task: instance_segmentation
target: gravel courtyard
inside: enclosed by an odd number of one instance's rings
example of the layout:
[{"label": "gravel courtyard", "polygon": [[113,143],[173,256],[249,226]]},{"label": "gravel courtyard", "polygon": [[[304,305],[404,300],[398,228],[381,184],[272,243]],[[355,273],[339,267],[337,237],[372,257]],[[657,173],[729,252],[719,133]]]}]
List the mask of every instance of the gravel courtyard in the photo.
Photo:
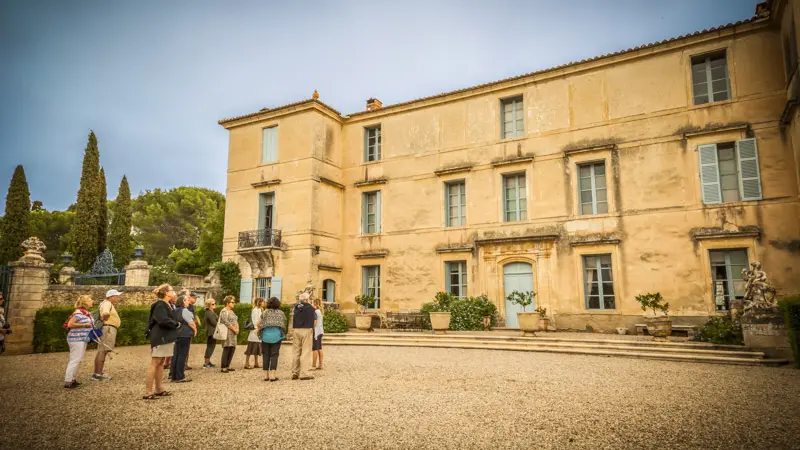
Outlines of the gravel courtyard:
[{"label": "gravel courtyard", "polygon": [[144,374],[148,356],[146,347],[122,347],[106,369],[115,378],[107,383],[88,382],[94,351],[88,352],[79,372],[80,389],[70,391],[61,388],[67,353],[0,357],[0,403],[3,407],[0,423],[0,449],[78,448],[158,449],[267,448],[293,449],[410,448],[462,449],[471,448],[730,448],[767,449],[800,448],[800,370],[668,362],[618,358],[479,350],[329,346],[326,350],[326,368],[312,381],[289,381],[290,347],[283,345],[278,383],[262,382],[262,370],[242,370],[244,348],[240,346],[234,359],[235,374],[200,369],[203,346],[191,347],[192,383],[166,385],[175,395],[156,401],[143,401]]}]

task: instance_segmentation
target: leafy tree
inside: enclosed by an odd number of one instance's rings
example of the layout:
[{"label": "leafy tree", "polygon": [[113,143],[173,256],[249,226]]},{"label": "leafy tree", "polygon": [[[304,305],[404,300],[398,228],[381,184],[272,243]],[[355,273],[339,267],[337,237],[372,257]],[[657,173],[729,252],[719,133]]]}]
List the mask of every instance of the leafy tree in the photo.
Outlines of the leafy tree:
[{"label": "leafy tree", "polygon": [[148,261],[153,264],[165,264],[174,248],[194,250],[198,248],[204,228],[224,206],[224,196],[218,192],[204,188],[192,187],[180,187],[169,190],[155,189],[146,191],[133,200],[133,220],[134,239],[140,244],[144,246]]},{"label": "leafy tree", "polygon": [[134,245],[131,237],[132,215],[132,208],[130,190],[127,179],[124,175],[121,181],[116,199],[112,204],[111,214],[112,216],[108,239],[108,246],[120,267],[125,267],[131,260]]},{"label": "leafy tree", "polygon": [[43,204],[41,201],[37,200],[32,202],[31,211],[43,211],[44,209]]},{"label": "leafy tree", "polygon": [[185,249],[175,249],[170,253],[169,258],[174,264],[174,269],[176,273],[187,274],[206,275],[209,270],[209,265],[204,263],[200,250],[192,250],[184,248]]},{"label": "leafy tree", "polygon": [[77,197],[76,214],[73,236],[74,261],[77,268],[84,271],[89,269],[99,253],[98,248],[99,239],[100,217],[98,205],[99,189],[99,152],[95,134],[90,132],[84,155],[80,185]]},{"label": "leafy tree", "polygon": [[98,207],[99,218],[98,225],[98,239],[97,248],[98,254],[103,252],[107,247],[108,219],[107,196],[107,187],[105,173],[103,168],[100,168],[98,182],[99,182]]},{"label": "leafy tree", "polygon": [[31,235],[39,237],[45,244],[47,248],[44,256],[49,263],[58,263],[60,255],[69,249],[70,245],[70,231],[73,225],[76,213],[68,211],[55,211],[51,212],[43,209],[32,211],[30,217]]},{"label": "leafy tree", "polygon": [[210,219],[201,229],[198,248],[193,250],[185,248],[181,249],[174,248],[168,257],[175,263],[175,269],[177,273],[204,275],[208,273],[210,267],[216,263],[221,261],[222,251],[222,244],[224,224],[224,205],[214,213]]},{"label": "leafy tree", "polygon": [[22,256],[21,243],[30,236],[30,225],[29,220],[31,207],[30,194],[22,164],[15,168],[9,187],[6,199],[5,215],[0,232],[0,264],[6,264],[17,259]]},{"label": "leafy tree", "polygon": [[237,264],[231,261],[227,261],[223,262],[214,263],[214,268],[220,276],[220,282],[222,290],[222,296],[233,295],[237,300],[239,299],[241,283],[241,275],[240,270]]}]

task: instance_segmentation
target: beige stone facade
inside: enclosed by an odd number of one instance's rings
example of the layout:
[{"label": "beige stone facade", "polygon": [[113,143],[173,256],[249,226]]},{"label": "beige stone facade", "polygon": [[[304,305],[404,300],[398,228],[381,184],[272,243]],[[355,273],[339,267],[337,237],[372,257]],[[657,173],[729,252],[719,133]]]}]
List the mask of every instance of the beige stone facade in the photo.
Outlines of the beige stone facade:
[{"label": "beige stone facade", "polygon": [[[436,96],[385,106],[374,102],[364,111],[345,116],[315,98],[220,121],[230,134],[226,213],[223,258],[239,261],[245,280],[243,297],[278,293],[287,302],[310,280],[346,310],[356,309],[352,298],[380,279],[380,310],[416,309],[446,288],[470,296],[487,294],[513,326],[513,310],[504,299],[509,288],[531,288],[557,328],[608,330],[641,322],[642,311],[634,299],[637,294],[658,291],[669,301],[677,323],[698,323],[723,310],[738,294],[738,264],[760,260],[783,294],[800,292],[800,157],[794,73],[785,69],[786,28],[796,22],[799,1],[762,5],[754,18],[701,33]],[[372,146],[379,126],[380,150]]]}]

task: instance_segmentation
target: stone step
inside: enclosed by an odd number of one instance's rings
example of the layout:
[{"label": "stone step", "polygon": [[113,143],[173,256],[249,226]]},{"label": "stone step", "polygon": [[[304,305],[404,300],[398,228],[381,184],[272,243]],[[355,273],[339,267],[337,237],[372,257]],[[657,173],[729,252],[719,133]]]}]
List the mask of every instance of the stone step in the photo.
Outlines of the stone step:
[{"label": "stone step", "polygon": [[336,344],[345,342],[352,342],[356,343],[371,342],[377,344],[402,342],[412,346],[426,343],[433,343],[458,347],[462,345],[472,345],[480,347],[489,347],[493,345],[502,345],[510,347],[537,347],[582,349],[628,351],[636,351],[718,356],[727,356],[756,359],[765,357],[764,353],[752,351],[719,350],[707,348],[683,348],[672,346],[665,347],[630,345],[624,341],[617,341],[612,343],[574,342],[567,340],[559,342],[538,341],[534,339],[530,341],[472,340],[426,337],[395,339],[387,339],[380,336],[349,336],[347,337],[326,337],[326,343]]},{"label": "stone step", "polygon": [[523,342],[505,341],[500,340],[450,339],[450,335],[420,337],[384,338],[382,333],[377,335],[355,334],[347,333],[326,336],[325,343],[329,345],[346,345],[402,347],[451,348],[538,352],[627,357],[676,361],[726,364],[775,366],[787,363],[787,360],[766,358],[763,353],[750,351],[706,350],[689,348],[655,347],[620,345],[615,346],[603,345],[591,345],[583,343]]}]

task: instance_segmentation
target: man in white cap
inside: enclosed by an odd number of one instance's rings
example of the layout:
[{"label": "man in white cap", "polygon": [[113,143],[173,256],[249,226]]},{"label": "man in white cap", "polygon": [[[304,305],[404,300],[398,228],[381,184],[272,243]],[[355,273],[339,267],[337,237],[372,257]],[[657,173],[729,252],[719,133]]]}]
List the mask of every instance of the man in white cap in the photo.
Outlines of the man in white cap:
[{"label": "man in white cap", "polygon": [[107,354],[113,351],[115,344],[118,327],[120,326],[121,321],[115,306],[119,299],[122,293],[114,289],[107,290],[106,298],[99,306],[99,312],[101,320],[103,321],[102,334],[98,343],[98,349],[94,364],[94,372],[90,379],[94,381],[106,381],[112,378],[104,374],[104,365]]}]

